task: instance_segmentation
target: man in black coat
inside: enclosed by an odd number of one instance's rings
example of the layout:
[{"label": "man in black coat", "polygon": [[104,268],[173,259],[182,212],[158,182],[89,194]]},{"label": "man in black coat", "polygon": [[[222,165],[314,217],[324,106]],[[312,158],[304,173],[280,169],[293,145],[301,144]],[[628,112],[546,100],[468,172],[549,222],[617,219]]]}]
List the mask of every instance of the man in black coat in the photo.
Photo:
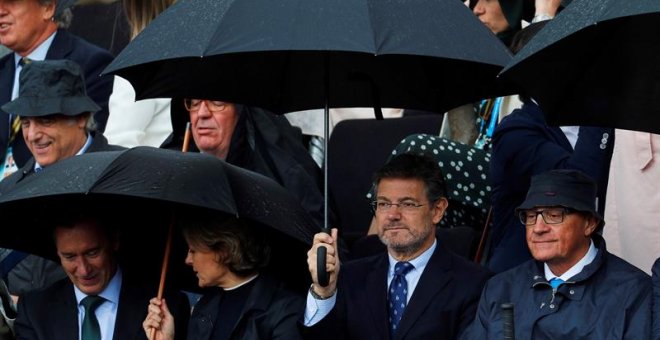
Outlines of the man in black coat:
[{"label": "man in black coat", "polygon": [[[376,194],[373,203],[379,238],[387,247],[388,252],[344,264],[339,275],[340,263],[336,252],[337,232],[334,228],[331,235],[320,233],[315,236],[313,246],[308,254],[308,263],[313,282],[308,294],[303,331],[308,339],[456,339],[474,317],[481,290],[489,276],[487,271],[450,252],[440,240],[436,241],[435,226],[442,218],[448,205],[441,171],[435,161],[426,156],[403,154],[394,158],[375,174]],[[319,247],[327,247],[326,267],[329,273],[329,283],[325,288],[319,284],[317,278],[317,251]],[[399,267],[408,269],[400,274]]]},{"label": "man in black coat", "polygon": [[[15,52],[4,56],[0,61],[0,106],[16,98],[18,91],[18,77],[22,67],[19,62],[25,57],[31,60],[48,60],[65,59],[74,61],[80,65],[84,72],[84,77],[89,95],[101,108],[95,115],[100,131],[104,129],[108,116],[108,100],[111,93],[113,80],[112,76],[99,76],[113,58],[110,53],[75,36],[62,29],[58,29],[58,25],[66,25],[64,18],[65,6],[59,6],[60,0],[27,0],[12,3],[12,6],[3,6],[2,23],[7,25],[0,33],[0,43]],[[31,156],[23,140],[15,137],[20,136],[20,128],[14,129],[12,122],[21,112],[4,111],[12,115],[0,118],[0,154],[4,161],[10,147],[11,154],[18,168],[23,166]],[[68,4],[72,2],[62,0]]]}]

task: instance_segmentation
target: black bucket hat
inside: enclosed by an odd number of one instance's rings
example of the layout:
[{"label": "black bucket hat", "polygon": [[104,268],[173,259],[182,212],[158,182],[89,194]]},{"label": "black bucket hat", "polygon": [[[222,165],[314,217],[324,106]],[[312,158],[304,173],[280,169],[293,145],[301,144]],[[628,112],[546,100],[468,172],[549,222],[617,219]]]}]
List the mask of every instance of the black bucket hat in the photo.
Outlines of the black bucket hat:
[{"label": "black bucket hat", "polygon": [[533,177],[525,201],[516,209],[516,213],[525,210],[540,206],[560,206],[583,212],[587,212],[595,216],[602,222],[603,218],[596,210],[597,184],[592,178],[577,170],[573,170],[563,169],[561,170],[553,170],[537,175]]},{"label": "black bucket hat", "polygon": [[25,117],[35,117],[59,114],[74,116],[84,113],[97,111],[101,109],[86,93],[84,78],[80,66],[75,62],[68,60],[45,60],[43,61],[32,61],[23,66],[19,79],[20,84],[18,97],[12,101],[2,106],[2,110]]}]

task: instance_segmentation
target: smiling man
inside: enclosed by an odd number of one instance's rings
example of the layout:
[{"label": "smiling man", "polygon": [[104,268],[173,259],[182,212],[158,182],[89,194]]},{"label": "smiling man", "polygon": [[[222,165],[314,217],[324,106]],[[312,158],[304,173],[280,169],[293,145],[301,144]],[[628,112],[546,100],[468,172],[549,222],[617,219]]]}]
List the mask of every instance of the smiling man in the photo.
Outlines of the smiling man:
[{"label": "smiling man", "polygon": [[603,219],[595,209],[597,187],[593,180],[577,170],[553,170],[533,177],[526,199],[516,210],[522,228],[526,229],[527,244],[534,259],[515,268],[497,275],[488,281],[480,302],[477,317],[466,335],[466,339],[502,338],[503,331],[501,303],[514,303],[515,338],[520,339],[649,339],[651,328],[651,280],[647,274],[619,258],[607,252],[604,240],[596,232]]},{"label": "smiling man", "polygon": [[[488,274],[484,269],[451,253],[441,240],[436,240],[435,231],[448,206],[442,174],[436,161],[426,156],[403,154],[394,158],[375,174],[376,200],[372,202],[379,238],[387,247],[387,252],[341,265],[337,253],[337,230],[333,229],[332,236],[324,233],[315,234],[314,245],[308,253],[309,269],[314,282],[309,291],[304,321],[306,337],[312,339],[456,339],[474,317],[477,300]],[[330,276],[329,285],[325,287],[318,284],[316,270],[316,252],[322,246],[327,248],[326,266]]]},{"label": "smiling man", "polygon": [[95,130],[94,112],[100,108],[87,94],[82,72],[77,63],[67,60],[46,60],[30,62],[24,66],[20,76],[20,92],[17,98],[1,107],[5,112],[20,112],[20,122],[23,138],[33,157],[17,172],[0,182],[0,192],[2,192],[27,176],[59,161],[86,152],[123,150],[120,146],[109,145],[104,136]]},{"label": "smiling man", "polygon": [[[146,306],[151,296],[155,295],[156,287],[148,287],[134,278],[129,271],[124,272],[118,260],[119,234],[114,227],[118,222],[98,213],[87,213],[81,214],[74,213],[53,218],[55,247],[62,266],[68,277],[43,290],[28,293],[19,299],[18,314],[15,323],[15,331],[18,339],[79,339],[83,340],[120,339],[145,339],[141,324],[147,313]],[[169,296],[168,301],[175,314],[178,329],[186,329],[190,309],[186,298],[180,294]]]}]

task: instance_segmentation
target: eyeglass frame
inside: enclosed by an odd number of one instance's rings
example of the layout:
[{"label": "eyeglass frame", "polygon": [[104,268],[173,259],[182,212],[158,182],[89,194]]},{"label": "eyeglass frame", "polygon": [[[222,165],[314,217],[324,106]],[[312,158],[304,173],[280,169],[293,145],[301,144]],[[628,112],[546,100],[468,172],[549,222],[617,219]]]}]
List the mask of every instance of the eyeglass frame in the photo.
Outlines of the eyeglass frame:
[{"label": "eyeglass frame", "polygon": [[[530,227],[536,224],[536,222],[538,219],[538,215],[541,215],[542,219],[545,224],[551,225],[555,225],[560,224],[564,222],[566,216],[577,212],[577,210],[565,207],[550,207],[542,209],[526,209],[518,211],[517,215],[520,222],[526,227]],[[546,212],[553,210],[560,210],[561,213],[559,221],[547,221]],[[527,222],[527,213],[532,211],[535,213],[534,222],[529,224]]]},{"label": "eyeglass frame", "polygon": [[[184,98],[183,100],[185,109],[190,112],[197,112],[201,108],[201,104],[205,102],[208,111],[213,113],[218,112],[225,110],[228,103],[223,101],[206,99]],[[192,101],[194,100],[198,100],[200,101],[197,108],[193,108]]]},{"label": "eyeglass frame", "polygon": [[[425,204],[421,204],[417,202],[413,201],[405,201],[397,203],[388,202],[382,201],[374,200],[369,203],[372,211],[375,215],[379,211],[384,212],[388,211],[394,206],[395,206],[402,211],[407,212],[412,212],[419,208],[423,206],[429,205],[429,206],[433,203]],[[377,204],[382,203],[388,206],[387,208],[378,210]],[[431,202],[435,202],[440,198],[428,201]],[[405,206],[409,204],[411,206]]]}]

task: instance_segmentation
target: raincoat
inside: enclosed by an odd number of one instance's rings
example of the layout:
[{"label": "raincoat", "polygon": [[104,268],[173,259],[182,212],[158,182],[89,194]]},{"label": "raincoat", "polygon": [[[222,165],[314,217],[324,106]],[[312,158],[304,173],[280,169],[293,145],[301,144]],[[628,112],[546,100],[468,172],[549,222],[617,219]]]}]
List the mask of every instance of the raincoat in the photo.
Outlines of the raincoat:
[{"label": "raincoat", "polygon": [[598,250],[596,258],[579,273],[554,290],[546,280],[542,262],[531,260],[515,268],[497,275],[486,283],[479,305],[476,318],[461,339],[502,339],[502,324],[501,303],[514,303],[514,326],[516,339],[650,339],[651,325],[651,303],[652,293],[650,276],[621,259],[607,252],[604,240],[598,235],[592,237]]}]

